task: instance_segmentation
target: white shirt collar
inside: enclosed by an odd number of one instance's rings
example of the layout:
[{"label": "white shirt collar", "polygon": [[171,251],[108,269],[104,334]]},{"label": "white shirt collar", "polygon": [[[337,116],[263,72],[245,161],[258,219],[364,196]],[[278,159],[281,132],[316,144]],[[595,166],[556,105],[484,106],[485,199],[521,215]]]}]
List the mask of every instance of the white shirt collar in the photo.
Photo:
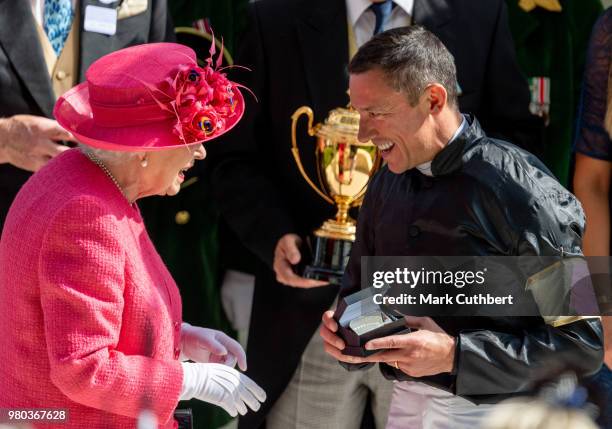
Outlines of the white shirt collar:
[{"label": "white shirt collar", "polygon": [[[350,22],[352,26],[355,26],[357,21],[362,14],[367,10],[372,3],[372,0],[346,0],[347,14]],[[408,15],[412,16],[414,7],[414,0],[394,0],[394,2],[397,6],[402,8]]]},{"label": "white shirt collar", "polygon": [[[462,121],[460,125],[448,142],[447,146],[453,143],[462,132],[467,128],[468,124],[466,118],[462,114]],[[423,163],[416,166],[420,173],[430,177],[434,177],[431,168],[432,161],[427,162]]]}]

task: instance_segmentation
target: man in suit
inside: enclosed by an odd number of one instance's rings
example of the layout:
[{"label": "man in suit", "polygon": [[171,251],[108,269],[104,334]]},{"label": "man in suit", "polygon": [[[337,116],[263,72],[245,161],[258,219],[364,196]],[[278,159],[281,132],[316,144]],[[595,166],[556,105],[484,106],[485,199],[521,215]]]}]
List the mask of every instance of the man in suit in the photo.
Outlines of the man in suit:
[{"label": "man in suit", "polygon": [[[61,128],[52,118],[52,110],[57,97],[83,79],[85,72],[92,62],[111,51],[138,44],[174,40],[174,35],[165,0],[118,0],[113,2],[93,0],[18,0],[14,1],[0,0],[0,109],[0,188],[0,227],[17,192],[33,171],[38,170],[51,158],[67,148],[60,142],[73,140],[72,136]],[[89,18],[95,19],[100,10],[94,8],[106,8],[116,10],[116,28],[112,35],[85,30],[85,11],[88,10]],[[69,17],[64,24],[65,34],[61,43],[50,39],[48,34],[49,8],[66,8],[65,16]]]},{"label": "man in suit", "polygon": [[[299,106],[308,105],[314,110],[316,122],[321,122],[331,109],[348,104],[348,74],[346,69],[350,55],[376,31],[417,23],[433,31],[448,47],[457,62],[460,110],[477,114],[489,134],[508,138],[532,149],[538,145],[532,134],[528,87],[517,66],[502,0],[475,2],[464,0],[420,0],[386,3],[387,13],[380,24],[369,0],[260,0],[250,4],[250,26],[236,60],[237,64],[249,67],[253,71],[235,78],[253,90],[259,101],[247,101],[246,117],[233,133],[217,145],[207,148],[211,159],[216,158],[213,174],[213,190],[217,195],[222,216],[244,244],[259,258],[258,263],[249,337],[249,375],[265,388],[269,399],[259,412],[241,419],[241,428],[260,428],[265,418],[269,429],[278,427],[321,428],[358,428],[369,391],[376,426],[383,427],[386,418],[391,387],[375,370],[348,374],[324,352],[317,330],[323,312],[331,307],[338,292],[337,288],[299,277],[291,268],[301,260],[300,245],[304,237],[334,215],[334,208],[322,200],[301,177],[291,155],[291,115]],[[300,136],[308,136],[302,125],[298,132],[305,170],[312,178],[316,173],[313,142]]]}]

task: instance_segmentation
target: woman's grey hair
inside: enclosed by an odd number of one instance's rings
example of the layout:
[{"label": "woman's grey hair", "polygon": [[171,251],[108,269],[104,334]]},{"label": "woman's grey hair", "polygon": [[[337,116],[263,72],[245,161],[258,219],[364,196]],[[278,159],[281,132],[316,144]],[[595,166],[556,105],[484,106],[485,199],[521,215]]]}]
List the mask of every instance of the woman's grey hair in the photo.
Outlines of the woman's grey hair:
[{"label": "woman's grey hair", "polygon": [[78,148],[85,154],[91,154],[102,161],[106,165],[118,165],[130,163],[132,160],[146,152],[137,152],[115,151],[96,148],[86,145],[78,143]]},{"label": "woman's grey hair", "polygon": [[585,412],[576,409],[562,408],[554,406],[541,399],[527,398],[506,400],[495,406],[491,412],[485,419],[480,427],[482,429],[597,429],[598,427],[589,416]]},{"label": "woman's grey hair", "polygon": [[446,89],[448,106],[457,108],[457,85],[456,68],[453,56],[439,39],[432,33],[419,25],[412,26],[399,28],[386,31],[375,36],[361,47],[350,62],[348,69],[350,74],[358,74],[377,69],[384,73],[393,89],[405,93],[411,105],[415,107],[421,95],[428,85],[435,83],[442,85]]},{"label": "woman's grey hair", "polygon": [[509,399],[498,404],[483,422],[480,429],[597,429],[598,425],[593,420],[606,405],[600,402],[598,392],[590,387],[580,385],[576,374],[572,371],[567,371],[549,380],[538,381],[539,386],[537,396]]}]

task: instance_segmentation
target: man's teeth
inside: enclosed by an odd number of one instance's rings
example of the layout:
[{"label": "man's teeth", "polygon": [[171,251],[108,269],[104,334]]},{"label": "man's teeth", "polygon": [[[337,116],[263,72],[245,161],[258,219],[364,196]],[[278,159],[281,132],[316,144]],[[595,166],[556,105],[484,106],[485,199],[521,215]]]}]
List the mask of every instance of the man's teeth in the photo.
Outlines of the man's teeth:
[{"label": "man's teeth", "polygon": [[388,143],[379,144],[378,146],[380,150],[384,151],[389,149],[393,147],[394,143],[390,142],[386,142]]}]

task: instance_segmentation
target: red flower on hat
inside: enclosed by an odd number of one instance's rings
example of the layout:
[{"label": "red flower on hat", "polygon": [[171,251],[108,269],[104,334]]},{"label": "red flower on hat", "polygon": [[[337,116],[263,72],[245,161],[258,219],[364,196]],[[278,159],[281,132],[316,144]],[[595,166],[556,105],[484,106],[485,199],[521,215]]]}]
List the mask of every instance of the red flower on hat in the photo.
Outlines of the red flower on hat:
[{"label": "red flower on hat", "polygon": [[234,95],[234,86],[241,86],[230,81],[225,74],[218,70],[221,63],[223,49],[222,49],[214,69],[212,65],[212,58],[215,52],[213,39],[209,58],[206,62],[206,66],[200,67],[194,64],[181,64],[163,83],[160,88],[154,88],[156,92],[160,92],[169,98],[165,102],[153,97],[160,107],[164,110],[172,112],[177,116],[173,131],[185,144],[207,140],[214,136],[223,132],[226,124],[226,119],[231,117],[235,114],[237,99]]},{"label": "red flower on hat", "polygon": [[224,74],[214,70],[208,65],[204,68],[192,65],[180,65],[174,79],[169,78],[167,82],[169,87],[165,92],[172,99],[167,103],[170,109],[175,112],[177,119],[173,131],[186,143],[191,143],[196,141],[208,139],[223,131],[225,127],[225,119],[233,116],[235,109],[235,103],[233,85]]},{"label": "red flower on hat", "polygon": [[213,70],[210,66],[202,67],[188,65],[181,65],[178,70],[174,79],[168,81],[169,87],[166,93],[171,97],[170,108],[175,112],[177,120],[173,131],[186,143],[191,143],[196,141],[209,139],[224,130],[226,121],[225,120],[233,115],[235,110],[233,92],[233,85],[224,74]]}]

